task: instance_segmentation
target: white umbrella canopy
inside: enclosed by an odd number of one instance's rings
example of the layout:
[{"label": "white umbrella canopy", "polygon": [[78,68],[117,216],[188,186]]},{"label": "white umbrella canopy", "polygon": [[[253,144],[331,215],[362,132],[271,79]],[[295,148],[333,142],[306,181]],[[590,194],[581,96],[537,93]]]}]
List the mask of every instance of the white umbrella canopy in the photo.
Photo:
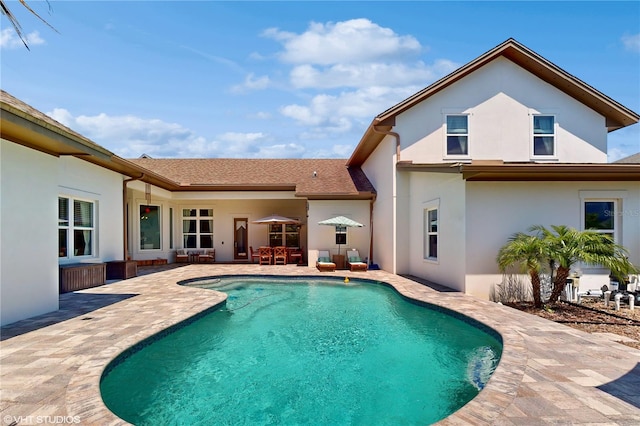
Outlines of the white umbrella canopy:
[{"label": "white umbrella canopy", "polygon": [[319,224],[324,225],[338,226],[349,227],[363,227],[364,225],[357,222],[353,220],[343,216],[338,216],[318,222]]},{"label": "white umbrella canopy", "polygon": [[[350,227],[363,227],[364,225],[346,217],[342,216],[337,216],[335,217],[318,222],[318,224],[323,225],[333,226],[336,228],[336,232],[339,228]],[[338,243],[338,254],[340,254],[340,243]]]},{"label": "white umbrella canopy", "polygon": [[[254,224],[264,224],[268,225],[277,224],[290,225],[288,224],[295,225],[301,225],[301,221],[295,219],[274,214],[270,215],[257,220],[251,222]],[[267,240],[269,245],[269,227],[267,227]]]},{"label": "white umbrella canopy", "polygon": [[251,222],[257,224],[300,224],[302,223],[298,220],[274,214]]}]

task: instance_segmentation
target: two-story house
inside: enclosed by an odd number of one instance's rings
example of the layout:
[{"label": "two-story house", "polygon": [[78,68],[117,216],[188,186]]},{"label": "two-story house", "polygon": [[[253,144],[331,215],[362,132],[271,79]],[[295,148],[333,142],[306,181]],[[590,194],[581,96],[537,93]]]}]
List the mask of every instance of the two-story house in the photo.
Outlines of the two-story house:
[{"label": "two-story house", "polygon": [[[562,224],[584,229],[586,217],[598,217],[602,229],[628,248],[633,263],[640,264],[640,163],[607,164],[607,133],[638,122],[640,116],[511,39],[375,117],[349,159],[297,159],[275,160],[220,159],[123,159],[3,91],[1,92],[0,159],[0,255],[1,325],[58,309],[59,266],[87,262],[174,260],[177,249],[215,249],[217,262],[251,262],[247,249],[274,242],[302,247],[309,266],[314,268],[318,250],[329,250],[335,254],[346,236],[346,247],[354,248],[387,272],[415,275],[486,299],[501,278],[495,260],[498,250],[514,232],[524,231],[533,224]],[[337,230],[317,223],[340,214],[366,225],[344,231],[347,235],[336,235]],[[585,267],[581,287],[599,287],[609,274],[606,270]],[[299,226],[271,226],[254,222],[273,213],[299,220]]]},{"label": "two-story house", "polygon": [[[562,224],[585,230],[587,215],[598,215],[602,231],[611,234],[617,242],[627,247],[635,264],[640,264],[640,164],[607,164],[607,133],[638,122],[639,115],[601,93],[514,40],[510,39],[375,117],[347,163],[348,167],[361,167],[378,192],[373,211],[373,258],[386,271],[415,275],[486,299],[501,278],[495,260],[499,249],[513,233],[526,230],[533,225]],[[581,286],[598,289],[606,281],[609,271],[584,267]]]}]

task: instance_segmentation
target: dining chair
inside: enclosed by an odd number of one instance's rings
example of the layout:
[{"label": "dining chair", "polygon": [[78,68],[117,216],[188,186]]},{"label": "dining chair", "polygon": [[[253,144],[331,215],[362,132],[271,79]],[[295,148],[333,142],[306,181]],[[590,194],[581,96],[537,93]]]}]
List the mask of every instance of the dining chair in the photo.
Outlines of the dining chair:
[{"label": "dining chair", "polygon": [[271,265],[271,259],[272,253],[271,247],[260,247],[259,250],[259,264],[261,265],[266,264]]}]

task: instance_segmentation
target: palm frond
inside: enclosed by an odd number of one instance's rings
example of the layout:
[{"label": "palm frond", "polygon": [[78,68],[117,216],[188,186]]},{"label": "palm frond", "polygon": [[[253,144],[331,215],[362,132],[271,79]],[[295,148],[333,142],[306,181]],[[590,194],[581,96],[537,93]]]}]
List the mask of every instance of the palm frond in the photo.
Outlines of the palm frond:
[{"label": "palm frond", "polygon": [[[7,17],[13,28],[16,33],[26,48],[30,50],[21,26],[19,22],[15,16],[8,7],[5,0],[0,0],[0,10],[2,14]],[[59,33],[55,28],[44,19],[27,4],[26,0],[19,0],[20,3],[31,13],[55,32]],[[51,6],[48,0],[47,1],[48,6],[51,11]]]}]

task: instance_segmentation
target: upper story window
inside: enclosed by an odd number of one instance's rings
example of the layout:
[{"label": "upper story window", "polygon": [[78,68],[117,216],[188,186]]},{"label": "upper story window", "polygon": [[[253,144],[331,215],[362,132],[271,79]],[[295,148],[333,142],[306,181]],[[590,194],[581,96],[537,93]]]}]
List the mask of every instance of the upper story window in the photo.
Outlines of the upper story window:
[{"label": "upper story window", "polygon": [[552,115],[533,115],[533,141],[532,148],[534,157],[552,157],[556,155],[555,117]]},{"label": "upper story window", "polygon": [[85,256],[93,256],[95,252],[94,245],[95,237],[95,206],[94,202],[63,197],[59,197],[58,203],[59,219],[59,258],[67,258]]},{"label": "upper story window", "polygon": [[468,143],[469,132],[468,127],[468,116],[458,114],[454,115],[446,115],[446,156],[469,156]]}]

